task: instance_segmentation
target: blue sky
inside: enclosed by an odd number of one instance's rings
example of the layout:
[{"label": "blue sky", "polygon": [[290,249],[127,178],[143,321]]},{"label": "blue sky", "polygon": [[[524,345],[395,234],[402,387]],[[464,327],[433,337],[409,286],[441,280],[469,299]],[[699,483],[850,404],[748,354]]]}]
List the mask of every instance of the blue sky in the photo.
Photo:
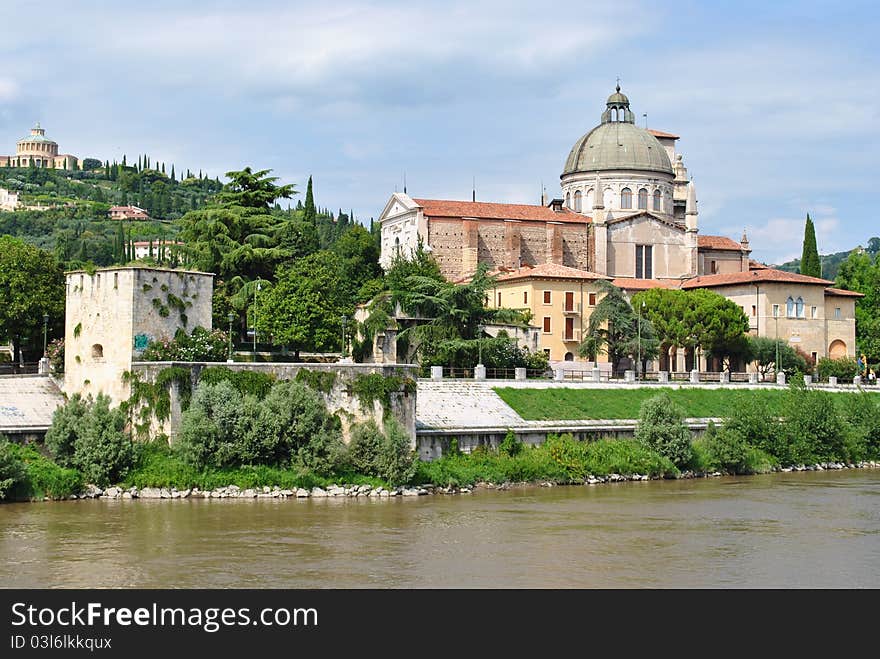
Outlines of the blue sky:
[{"label": "blue sky", "polygon": [[880,232],[877,214],[880,86],[879,10],[870,2],[587,2],[212,2],[68,2],[3,2],[0,45],[0,153],[13,153],[15,143],[38,119],[66,153],[107,159],[147,152],[153,159],[219,175],[244,166],[269,169],[304,193],[307,177],[313,174],[318,205],[353,210],[361,221],[378,214],[405,174],[410,195],[468,200],[474,176],[479,200],[537,204],[542,181],[551,195],[559,196],[559,174],[573,142],[595,125],[618,75],[640,122],[683,136],[678,145],[698,190],[701,231],[738,237],[747,229],[756,258],[775,263],[800,254],[806,212],[816,221],[820,253],[855,247]]}]

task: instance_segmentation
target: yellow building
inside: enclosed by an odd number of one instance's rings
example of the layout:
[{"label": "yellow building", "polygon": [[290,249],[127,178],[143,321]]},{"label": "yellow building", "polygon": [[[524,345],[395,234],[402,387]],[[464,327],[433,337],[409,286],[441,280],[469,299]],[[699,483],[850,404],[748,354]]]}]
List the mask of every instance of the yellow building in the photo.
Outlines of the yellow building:
[{"label": "yellow building", "polygon": [[488,301],[489,308],[509,308],[532,312],[532,324],[540,328],[538,348],[546,353],[551,361],[579,361],[577,350],[591,313],[600,297],[597,281],[610,278],[596,273],[557,264],[547,263],[532,267],[527,267],[499,274]]},{"label": "yellow building", "polygon": [[45,130],[37,123],[30,134],[17,142],[15,156],[0,156],[0,166],[7,167],[25,167],[52,168],[68,170],[74,170],[81,167],[81,162],[76,156],[69,154],[59,154],[59,144],[45,136]]}]

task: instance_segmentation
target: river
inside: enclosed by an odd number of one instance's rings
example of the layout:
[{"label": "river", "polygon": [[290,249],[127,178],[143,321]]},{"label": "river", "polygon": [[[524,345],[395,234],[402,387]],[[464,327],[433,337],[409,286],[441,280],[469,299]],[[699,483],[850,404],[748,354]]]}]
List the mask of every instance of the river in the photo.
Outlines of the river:
[{"label": "river", "polygon": [[351,588],[502,587],[525,588],[880,587],[880,470],[850,470],[672,481],[623,483],[592,486],[524,487],[505,491],[478,490],[468,495],[443,495],[389,499],[229,500],[99,500],[0,505],[0,583],[3,587],[216,588]]}]

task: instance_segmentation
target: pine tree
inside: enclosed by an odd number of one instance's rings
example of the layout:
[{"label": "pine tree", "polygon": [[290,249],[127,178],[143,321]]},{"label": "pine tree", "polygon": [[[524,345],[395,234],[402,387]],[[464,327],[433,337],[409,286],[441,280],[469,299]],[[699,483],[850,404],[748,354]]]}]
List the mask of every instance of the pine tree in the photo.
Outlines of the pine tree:
[{"label": "pine tree", "polygon": [[801,274],[814,277],[821,277],[821,263],[817,247],[815,229],[809,214],[807,214],[804,236],[800,270]]},{"label": "pine tree", "polygon": [[303,220],[308,223],[314,226],[316,223],[317,217],[317,213],[314,201],[312,176],[310,176],[308,180],[305,202]]}]

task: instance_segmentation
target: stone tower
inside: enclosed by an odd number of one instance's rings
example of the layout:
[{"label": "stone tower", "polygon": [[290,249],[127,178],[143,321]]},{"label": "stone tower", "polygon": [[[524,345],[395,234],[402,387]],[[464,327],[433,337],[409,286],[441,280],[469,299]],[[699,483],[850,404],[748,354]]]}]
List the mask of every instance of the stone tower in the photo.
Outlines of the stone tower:
[{"label": "stone tower", "polygon": [[123,375],[138,358],[150,340],[165,338],[172,339],[179,328],[189,332],[198,325],[211,330],[212,313],[213,274],[192,271],[134,267],[101,268],[93,273],[75,271],[66,273],[65,356],[65,394],[95,394],[102,392],[110,396],[115,405],[129,398],[129,386],[123,379]]}]

